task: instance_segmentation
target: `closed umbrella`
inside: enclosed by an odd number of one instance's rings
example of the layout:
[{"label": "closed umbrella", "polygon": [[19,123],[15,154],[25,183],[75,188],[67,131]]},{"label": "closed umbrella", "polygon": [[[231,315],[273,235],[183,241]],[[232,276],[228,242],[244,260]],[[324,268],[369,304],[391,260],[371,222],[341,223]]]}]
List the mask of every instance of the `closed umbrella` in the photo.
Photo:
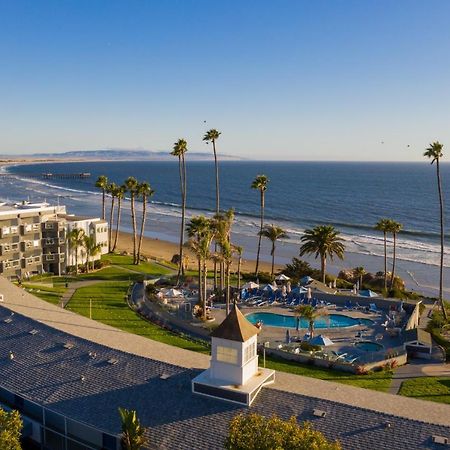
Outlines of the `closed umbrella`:
[{"label": "closed umbrella", "polygon": [[288,281],[286,287],[286,288],[288,294],[290,293],[292,289],[291,288],[291,283],[292,282]]},{"label": "closed umbrella", "polygon": [[312,296],[312,292],[311,288],[308,288],[307,291],[306,296],[308,300],[311,300]]}]

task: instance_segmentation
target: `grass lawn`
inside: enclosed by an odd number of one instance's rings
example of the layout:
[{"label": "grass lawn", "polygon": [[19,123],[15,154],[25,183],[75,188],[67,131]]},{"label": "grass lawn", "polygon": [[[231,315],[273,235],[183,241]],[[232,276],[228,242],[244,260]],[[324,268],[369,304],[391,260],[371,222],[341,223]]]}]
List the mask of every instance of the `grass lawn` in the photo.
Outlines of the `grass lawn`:
[{"label": "grass lawn", "polygon": [[128,307],[126,297],[129,285],[128,281],[115,281],[113,282],[101,282],[97,284],[77,289],[74,295],[68,304],[67,309],[82,315],[89,317],[89,299],[92,298],[92,319],[120,329],[129,332],[171,345],[194,351],[208,353],[208,348],[204,345],[184,338],[159,327],[143,319],[136,313]]},{"label": "grass lawn", "polygon": [[153,262],[142,262],[138,265],[134,265],[132,257],[127,255],[108,254],[101,257],[103,261],[109,261],[111,265],[120,266],[130,270],[141,272],[145,274],[154,276],[157,275],[170,275],[174,274],[175,269],[166,268],[166,264],[161,264]]},{"label": "grass lawn", "polygon": [[[357,375],[339,371],[317,367],[305,364],[301,364],[272,357],[266,357],[266,367],[274,370],[291,373],[308,377],[351,385],[357,387],[370,389],[385,392],[387,391],[391,383],[392,373],[383,371],[375,372],[365,375]],[[262,365],[262,357],[260,357],[260,365]]]},{"label": "grass lawn", "polygon": [[399,393],[401,395],[412,397],[424,400],[433,401],[443,403],[450,404],[450,377],[421,377],[404,381],[401,386]]},{"label": "grass lawn", "polygon": [[57,305],[60,303],[62,295],[65,291],[65,287],[50,287],[38,285],[34,285],[29,283],[22,283],[23,288],[27,291],[40,298],[53,304]]}]

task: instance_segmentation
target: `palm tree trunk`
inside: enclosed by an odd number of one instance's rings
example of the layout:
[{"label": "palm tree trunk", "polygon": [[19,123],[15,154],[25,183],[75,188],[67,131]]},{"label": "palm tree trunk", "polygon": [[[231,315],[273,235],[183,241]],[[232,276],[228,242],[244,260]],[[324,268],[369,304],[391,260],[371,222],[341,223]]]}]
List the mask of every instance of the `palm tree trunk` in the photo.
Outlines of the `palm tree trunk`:
[{"label": "palm tree trunk", "polygon": [[198,258],[198,301],[200,305],[203,305],[202,284],[202,275],[201,264],[201,260],[202,259]]},{"label": "palm tree trunk", "polygon": [[203,278],[204,282],[203,287],[203,295],[204,299],[203,304],[203,318],[206,319],[206,315],[207,297],[207,269],[206,260],[205,258],[203,265]]},{"label": "palm tree trunk", "polygon": [[225,273],[224,267],[224,263],[222,260],[220,263],[220,298],[223,299],[224,286],[225,282],[224,271]]},{"label": "palm tree trunk", "polygon": [[444,224],[443,199],[441,182],[440,173],[439,158],[437,158],[436,161],[437,177],[439,198],[440,210],[440,245],[441,249],[440,260],[440,270],[439,293],[439,301],[444,319],[447,320],[447,314],[443,298],[443,276],[444,254]]},{"label": "palm tree trunk", "polygon": [[79,247],[78,244],[75,244],[75,260],[76,274],[78,274],[78,251]]},{"label": "palm tree trunk", "polygon": [[272,256],[271,273],[271,277],[273,280],[274,270],[275,252],[275,242],[273,242],[272,245],[272,250],[271,254]]},{"label": "palm tree trunk", "polygon": [[258,274],[259,267],[260,251],[261,247],[262,233],[264,226],[264,192],[265,191],[261,190],[260,207],[260,230],[258,242],[257,254],[255,272],[255,276],[259,275]]},{"label": "palm tree trunk", "polygon": [[118,197],[118,207],[116,223],[116,230],[113,248],[112,247],[112,252],[114,252],[116,248],[118,240],[120,226],[121,216],[121,199],[122,198]]},{"label": "palm tree trunk", "polygon": [[185,176],[184,157],[179,156],[179,174],[181,190],[182,204],[182,214],[180,235],[179,250],[179,262],[177,278],[176,284],[179,285],[180,283],[180,279],[184,272],[183,267],[183,250],[184,238],[185,216],[185,201],[186,197],[185,192],[186,185],[185,184]]},{"label": "palm tree trunk", "polygon": [[133,263],[136,264],[136,243],[137,235],[136,224],[135,203],[134,194],[132,191],[131,196],[131,214],[132,218],[133,234]]},{"label": "palm tree trunk", "polygon": [[106,192],[105,188],[102,188],[102,220],[105,220],[106,215],[106,211],[105,196]]},{"label": "palm tree trunk", "polygon": [[230,310],[231,290],[230,289],[230,264],[231,263],[227,262],[226,269],[226,309],[227,315],[229,314]]},{"label": "palm tree trunk", "polygon": [[[219,173],[217,156],[215,144],[215,140],[214,139],[212,140],[215,166],[216,189],[216,214],[219,214],[220,210],[220,202],[219,179]],[[217,288],[217,263],[214,259],[214,290],[218,289]],[[215,242],[214,248],[214,252],[217,253],[217,242]]]},{"label": "palm tree trunk", "polygon": [[396,255],[396,233],[393,233],[393,257],[392,270],[390,282],[390,289],[394,288],[393,287],[394,280],[395,276]]},{"label": "palm tree trunk", "polygon": [[143,236],[145,227],[146,219],[147,200],[147,196],[143,193],[142,200],[143,206],[142,215],[141,226],[139,240],[136,259],[136,264],[140,264],[140,254],[143,240]]},{"label": "palm tree trunk", "polygon": [[314,320],[313,320],[309,322],[310,339],[310,340],[313,339],[314,335]]},{"label": "palm tree trunk", "polygon": [[241,291],[241,268],[242,258],[243,257],[239,256],[238,261],[238,267],[237,275],[238,277],[237,284],[239,296],[240,299]]},{"label": "palm tree trunk", "polygon": [[321,266],[322,282],[325,283],[326,283],[326,257],[325,255],[321,255]]},{"label": "palm tree trunk", "polygon": [[112,243],[111,245],[112,237],[113,220],[114,208],[115,201],[115,197],[113,194],[111,202],[110,219],[108,235],[108,252],[111,253],[112,249]]},{"label": "palm tree trunk", "polygon": [[387,240],[386,231],[384,231],[384,289],[386,292],[387,288]]}]

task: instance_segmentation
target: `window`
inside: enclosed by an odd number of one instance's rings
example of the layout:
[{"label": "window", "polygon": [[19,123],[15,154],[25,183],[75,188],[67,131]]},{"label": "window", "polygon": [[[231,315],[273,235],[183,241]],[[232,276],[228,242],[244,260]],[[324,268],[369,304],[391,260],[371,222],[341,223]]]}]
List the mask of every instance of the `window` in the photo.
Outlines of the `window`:
[{"label": "window", "polygon": [[12,243],[11,246],[11,250],[18,250],[19,246],[19,243]]},{"label": "window", "polygon": [[219,361],[228,363],[233,364],[237,364],[237,350],[235,349],[221,346],[217,346],[216,351],[216,360]]},{"label": "window", "polygon": [[250,360],[255,356],[256,356],[256,343],[254,342],[244,348],[244,364],[248,362]]},{"label": "window", "polygon": [[10,232],[13,234],[14,234],[18,232],[18,226],[13,226],[10,228]]},{"label": "window", "polygon": [[2,227],[2,235],[6,235],[10,234],[10,227]]}]

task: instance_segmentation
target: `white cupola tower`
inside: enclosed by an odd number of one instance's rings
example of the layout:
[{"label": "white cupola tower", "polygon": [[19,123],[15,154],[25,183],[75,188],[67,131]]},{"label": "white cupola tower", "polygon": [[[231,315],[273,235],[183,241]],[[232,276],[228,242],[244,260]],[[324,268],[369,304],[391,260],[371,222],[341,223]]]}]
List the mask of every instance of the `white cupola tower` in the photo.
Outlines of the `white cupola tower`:
[{"label": "white cupola tower", "polygon": [[192,392],[243,404],[250,405],[263,386],[274,382],[274,371],[258,367],[257,340],[258,329],[246,319],[236,305],[218,328],[211,333],[211,363],[209,368],[192,381]]}]

